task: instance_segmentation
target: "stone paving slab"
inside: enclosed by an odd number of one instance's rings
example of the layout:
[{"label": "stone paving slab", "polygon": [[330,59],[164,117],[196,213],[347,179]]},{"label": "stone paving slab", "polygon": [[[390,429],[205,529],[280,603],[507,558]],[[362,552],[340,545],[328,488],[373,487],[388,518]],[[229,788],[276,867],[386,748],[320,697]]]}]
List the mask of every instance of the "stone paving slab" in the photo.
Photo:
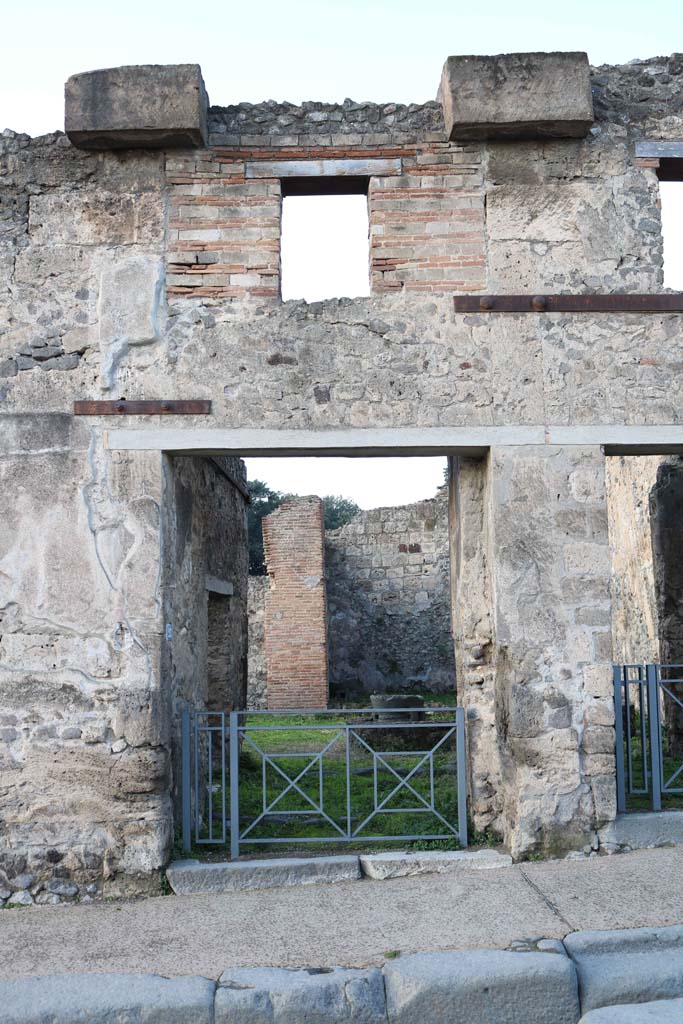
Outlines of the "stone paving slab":
[{"label": "stone paving slab", "polygon": [[33,907],[0,911],[0,978],[17,978],[40,974],[105,971],[207,976],[216,980],[226,968],[255,966],[313,967],[337,964],[355,968],[383,964],[387,952],[401,950],[403,954],[424,951],[504,948],[528,938],[560,938],[580,929],[653,927],[683,923],[683,893],[675,881],[683,875],[683,849],[646,850],[611,857],[519,865],[486,871],[319,885],[217,895],[157,897],[150,899],[75,906]]},{"label": "stone paving slab", "polygon": [[529,883],[537,887],[549,904],[567,923],[567,932],[576,931],[668,926],[683,923],[683,887],[677,883],[683,869],[683,847],[635,851],[631,853],[577,860],[547,861],[519,865]]}]

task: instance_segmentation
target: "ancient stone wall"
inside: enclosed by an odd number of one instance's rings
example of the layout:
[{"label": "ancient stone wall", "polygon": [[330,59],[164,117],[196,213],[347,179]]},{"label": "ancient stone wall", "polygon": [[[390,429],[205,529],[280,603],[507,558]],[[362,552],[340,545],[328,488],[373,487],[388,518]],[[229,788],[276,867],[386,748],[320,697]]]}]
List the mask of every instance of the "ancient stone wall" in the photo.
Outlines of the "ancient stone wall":
[{"label": "ancient stone wall", "polygon": [[[576,847],[582,836],[595,843],[595,824],[611,820],[615,813],[613,705],[611,687],[610,564],[604,482],[604,458],[598,448],[564,449],[528,446],[522,449],[492,449],[488,459],[454,465],[456,496],[453,509],[457,526],[454,604],[459,685],[469,720],[477,723],[469,750],[475,826],[515,822],[511,846],[515,856],[532,847],[554,855]],[[474,608],[467,613],[468,587],[474,575],[486,585]]]},{"label": "ancient stone wall", "polygon": [[660,643],[655,582],[651,512],[651,496],[656,483],[658,470],[663,461],[661,456],[620,457],[607,458],[606,471],[612,575],[612,626],[614,658],[619,664],[646,664],[660,661]]},{"label": "ancient stone wall", "polygon": [[240,459],[176,457],[166,459],[162,546],[164,554],[163,588],[165,635],[162,670],[165,686],[170,698],[174,761],[174,795],[178,809],[180,776],[179,717],[183,707],[227,711],[246,707],[247,665],[247,604],[248,558],[245,496],[234,482],[246,484],[246,470]]},{"label": "ancient stone wall", "polygon": [[328,664],[323,511],[321,499],[316,497],[290,499],[262,520],[265,559],[269,582],[265,596],[265,619],[264,624],[267,682],[267,704],[269,709],[306,708],[326,708],[328,699]]},{"label": "ancient stone wall", "polygon": [[326,532],[325,545],[328,609],[330,686],[332,693],[377,692],[455,693],[455,668],[450,619],[447,489],[442,488],[437,497],[406,506],[375,509],[361,513],[343,528]]},{"label": "ancient stone wall", "polygon": [[[0,138],[0,437],[6,481],[0,492],[3,735],[2,856],[64,865],[63,870],[148,877],[165,858],[172,830],[169,757],[171,689],[162,671],[165,592],[161,538],[169,500],[162,451],[238,452],[233,438],[259,431],[399,431],[440,429],[443,447],[458,446],[479,427],[478,446],[492,450],[480,486],[468,488],[468,521],[484,523],[485,546],[464,535],[459,543],[469,580],[479,559],[483,593],[456,636],[459,663],[484,661],[495,708],[479,719],[499,757],[487,784],[475,762],[480,812],[520,855],[591,843],[596,825],[613,813],[613,736],[609,719],[609,604],[601,446],[612,427],[663,428],[667,438],[683,416],[679,314],[454,314],[453,292],[658,292],[663,284],[657,169],[634,155],[637,140],[683,140],[681,57],[592,71],[596,121],[587,137],[449,143],[435,106],[390,109],[360,105],[213,108],[207,149],[81,151],[60,133],[33,140],[9,131]],[[354,300],[278,303],[277,192],[284,177],[308,157],[323,175],[349,171],[333,161],[394,161],[391,174],[367,172],[372,228],[372,297]],[[209,399],[209,416],[71,417],[75,399]],[[575,488],[584,475],[596,483],[584,501]],[[457,608],[464,604],[463,580],[456,578]]]},{"label": "ancient stone wall", "polygon": [[268,576],[249,576],[247,613],[248,617],[248,650],[247,661],[248,671],[247,694],[247,708],[252,709],[264,709],[267,705],[267,681],[264,626],[265,620],[265,596],[269,583]]},{"label": "ancient stone wall", "polygon": [[505,826],[502,811],[504,792],[501,762],[504,746],[501,736],[501,715],[496,686],[491,554],[489,476],[486,471],[486,462],[480,458],[449,458],[449,521],[451,606],[452,628],[455,649],[458,702],[466,709],[468,753],[468,795],[470,811],[475,827],[480,831],[490,828],[493,832],[504,833]]},{"label": "ancient stone wall", "polygon": [[172,837],[170,715],[159,672],[163,631],[159,532],[163,489],[162,461],[160,455],[111,453],[103,449],[99,432],[66,415],[4,417],[0,435],[0,646],[0,796],[3,825],[0,835],[0,879],[30,876],[19,888],[32,890],[39,902],[83,892],[87,884],[112,892],[146,888],[167,859]]},{"label": "ancient stone wall", "polygon": [[370,135],[373,158],[368,160],[368,143],[353,144],[352,135],[342,135],[334,146],[329,135],[320,140],[306,134],[302,139],[259,137],[258,147],[219,145],[210,150],[167,159],[166,170],[172,209],[168,230],[168,296],[278,299],[280,287],[279,245],[282,201],[281,174],[297,172],[310,177],[328,160],[328,173],[369,172],[370,275],[373,294],[402,287],[409,291],[475,290],[483,286],[484,249],[480,154],[471,147],[443,143],[440,132],[431,132],[420,142],[374,141],[382,136]]}]

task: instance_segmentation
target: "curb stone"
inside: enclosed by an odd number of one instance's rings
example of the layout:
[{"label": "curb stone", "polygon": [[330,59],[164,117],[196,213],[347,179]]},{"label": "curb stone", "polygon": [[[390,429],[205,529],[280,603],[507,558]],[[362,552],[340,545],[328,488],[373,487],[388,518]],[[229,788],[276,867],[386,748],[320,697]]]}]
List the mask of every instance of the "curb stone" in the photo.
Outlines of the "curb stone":
[{"label": "curb stone", "polygon": [[384,967],[388,1022],[392,1024],[424,1024],[437,1021],[441,1024],[489,1024],[493,1021],[499,1024],[576,1024],[579,1018],[578,984],[574,966],[567,956],[554,953],[522,953],[502,951],[469,951],[471,952],[415,954],[403,957]]},{"label": "curb stone", "polygon": [[583,1013],[602,1007],[656,1000],[669,1000],[683,996],[683,925],[661,928],[647,928],[610,931],[589,931],[573,933],[564,939],[565,948],[575,964],[578,973]]},{"label": "curb stone", "polygon": [[268,968],[231,968],[222,974],[218,984],[203,977],[166,978],[151,974],[65,974],[0,982],[0,1024],[189,1024],[348,1024],[493,1024],[578,1024],[597,1024],[679,1024],[683,1019],[683,925],[666,928],[573,933],[564,940],[531,939],[515,943],[513,949],[409,954],[386,963],[382,970],[327,967],[302,969]]},{"label": "curb stone", "polygon": [[674,1000],[662,1000],[638,1004],[625,1004],[593,1010],[587,1013],[578,1024],[679,1024],[683,1019],[683,998]]},{"label": "curb stone", "polygon": [[97,974],[93,973],[49,976],[0,982],[0,1024],[113,1024],[139,1024],[189,1024],[213,1024],[215,982],[199,977],[185,977],[169,979],[149,974]]},{"label": "curb stone", "polygon": [[225,972],[220,978],[215,1001],[215,1024],[298,1024],[323,1021],[327,1024],[340,1024],[351,1021],[355,1024],[387,1024],[383,976],[379,969],[358,970],[335,967],[325,969],[289,970],[280,968],[234,969]]}]

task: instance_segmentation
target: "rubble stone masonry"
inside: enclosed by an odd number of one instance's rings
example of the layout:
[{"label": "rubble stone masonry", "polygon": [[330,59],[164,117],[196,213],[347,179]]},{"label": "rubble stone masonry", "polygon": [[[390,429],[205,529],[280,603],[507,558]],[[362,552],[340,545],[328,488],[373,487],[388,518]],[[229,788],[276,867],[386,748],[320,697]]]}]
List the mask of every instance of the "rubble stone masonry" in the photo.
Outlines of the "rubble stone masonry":
[{"label": "rubble stone masonry", "polygon": [[[455,667],[450,618],[450,584],[448,534],[448,491],[444,487],[436,497],[405,506],[372,509],[358,514],[349,524],[326,534],[326,566],[329,619],[330,683],[332,692],[411,692],[419,694],[455,693]],[[396,460],[396,472],[410,471],[401,460]]]}]

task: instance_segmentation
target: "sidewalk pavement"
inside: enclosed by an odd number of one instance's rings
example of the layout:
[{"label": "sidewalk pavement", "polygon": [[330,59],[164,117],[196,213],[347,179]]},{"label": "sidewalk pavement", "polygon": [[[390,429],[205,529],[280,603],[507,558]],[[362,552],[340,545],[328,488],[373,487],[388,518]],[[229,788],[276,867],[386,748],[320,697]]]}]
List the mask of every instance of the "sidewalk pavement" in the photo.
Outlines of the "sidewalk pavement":
[{"label": "sidewalk pavement", "polygon": [[75,972],[148,972],[167,976],[196,975],[217,979],[227,968],[256,966],[307,967],[338,965],[353,967],[384,964],[387,953],[475,949],[503,949],[525,938],[562,938],[571,931],[664,926],[683,923],[683,847],[639,851],[610,857],[517,864],[511,868],[444,875],[429,875],[382,881],[368,880],[203,896],[172,896],[84,905],[31,907],[0,911],[0,979]]}]

